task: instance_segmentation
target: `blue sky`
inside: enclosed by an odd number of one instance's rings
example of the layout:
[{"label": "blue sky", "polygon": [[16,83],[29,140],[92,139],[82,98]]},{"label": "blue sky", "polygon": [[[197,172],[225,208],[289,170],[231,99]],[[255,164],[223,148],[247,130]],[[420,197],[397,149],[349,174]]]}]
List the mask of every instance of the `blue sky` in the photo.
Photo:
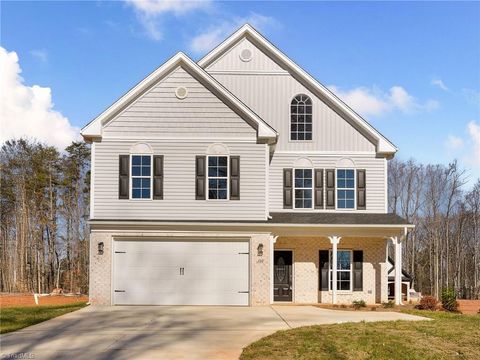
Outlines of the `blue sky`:
[{"label": "blue sky", "polygon": [[[400,148],[398,156],[403,159],[413,157],[422,162],[447,162],[457,158],[473,177],[480,177],[480,2],[294,2],[159,2],[149,0],[140,4],[129,1],[31,2],[1,2],[1,24],[2,70],[9,80],[1,80],[4,94],[11,88],[25,90],[11,92],[25,94],[13,100],[12,110],[2,117],[2,137],[24,133],[59,145],[177,51],[183,51],[197,60],[211,47],[245,22],[250,22],[284,52],[321,82],[330,87]],[[25,114],[36,113],[40,106],[39,123],[31,124],[32,115],[24,121],[15,121],[17,128],[7,128],[6,117],[22,118]],[[59,123],[55,131],[45,124]]]}]

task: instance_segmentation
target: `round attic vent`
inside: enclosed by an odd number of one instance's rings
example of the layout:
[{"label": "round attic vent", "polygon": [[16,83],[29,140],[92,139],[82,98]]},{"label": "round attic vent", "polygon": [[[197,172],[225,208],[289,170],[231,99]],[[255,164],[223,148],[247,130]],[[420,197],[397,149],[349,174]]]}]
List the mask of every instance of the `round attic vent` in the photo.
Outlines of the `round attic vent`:
[{"label": "round attic vent", "polygon": [[240,59],[245,62],[247,62],[251,60],[253,55],[251,50],[249,49],[243,49],[240,54]]},{"label": "round attic vent", "polygon": [[178,99],[185,99],[187,97],[188,93],[188,91],[186,87],[179,87],[175,89],[175,94]]}]

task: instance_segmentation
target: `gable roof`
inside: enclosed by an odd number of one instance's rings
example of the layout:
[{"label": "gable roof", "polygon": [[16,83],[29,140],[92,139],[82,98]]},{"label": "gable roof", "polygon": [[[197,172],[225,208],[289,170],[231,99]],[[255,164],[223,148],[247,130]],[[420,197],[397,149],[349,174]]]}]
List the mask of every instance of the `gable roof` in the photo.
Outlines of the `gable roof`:
[{"label": "gable roof", "polygon": [[181,66],[192,75],[205,85],[227,105],[235,111],[251,125],[257,130],[257,138],[274,144],[279,134],[268,124],[204,70],[196,63],[183,53],[179,52],[145,78],[93,120],[81,130],[81,134],[87,142],[88,141],[101,138],[103,126],[153,86],[168,73],[179,66]]},{"label": "gable roof", "polygon": [[251,26],[251,25],[246,24],[201,59],[198,63],[202,68],[206,68],[238,42],[245,37],[261,48],[280,65],[289,71],[295,77],[309,88],[329,105],[356,125],[368,136],[373,139],[378,151],[376,152],[388,155],[393,156],[397,150],[396,146],[385,137],[377,130],[326,87],[314,78],[289,58],[259,33]]}]

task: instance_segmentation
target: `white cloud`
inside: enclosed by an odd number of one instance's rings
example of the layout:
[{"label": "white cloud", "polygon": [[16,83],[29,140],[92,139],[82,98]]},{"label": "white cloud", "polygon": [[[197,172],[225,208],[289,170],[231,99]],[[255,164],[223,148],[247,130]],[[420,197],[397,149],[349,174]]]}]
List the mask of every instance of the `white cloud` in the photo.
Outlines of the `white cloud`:
[{"label": "white cloud", "polygon": [[39,49],[35,50],[31,50],[30,53],[32,56],[43,62],[47,62],[48,60],[48,54],[46,50],[44,49]]},{"label": "white cloud", "polygon": [[345,103],[364,116],[380,116],[392,110],[399,110],[405,113],[409,113],[421,111],[432,111],[439,107],[439,102],[435,100],[428,100],[424,102],[419,102],[415,97],[408,93],[406,89],[397,85],[390,88],[388,92],[383,91],[376,87],[371,88],[363,87],[359,87],[349,90],[344,90],[332,85],[328,87],[331,91],[342,99]]},{"label": "white cloud", "polygon": [[445,143],[445,146],[450,150],[457,150],[461,149],[464,145],[464,141],[459,137],[454,135],[449,135]]},{"label": "white cloud", "polygon": [[62,149],[72,141],[78,139],[79,129],[71,125],[68,119],[59,112],[53,109],[54,105],[52,101],[50,88],[37,85],[29,86],[24,84],[24,79],[20,76],[21,70],[17,54],[0,47],[0,143],[12,138],[26,137],[33,138]]},{"label": "white cloud", "polygon": [[246,23],[248,23],[259,30],[264,31],[266,27],[276,26],[278,23],[274,18],[255,13],[251,13],[249,16],[243,17],[238,17],[231,20],[223,20],[209,27],[205,30],[201,32],[191,40],[190,45],[191,50],[197,53],[203,53],[212,49],[216,46],[235,30]]},{"label": "white cloud", "polygon": [[432,78],[431,84],[439,88],[444,91],[448,91],[449,90],[448,88],[443,81],[439,78],[434,78],[433,80]]},{"label": "white cloud", "polygon": [[138,18],[142,24],[148,36],[154,40],[157,41],[161,40],[163,35],[160,29],[160,20],[161,16],[167,13],[171,13],[177,16],[181,16],[193,11],[204,9],[210,6],[211,2],[210,0],[126,0],[124,1],[135,9]]},{"label": "white cloud", "polygon": [[480,166],[480,125],[475,121],[470,121],[467,126],[467,130],[469,135],[469,140],[472,146],[472,150],[469,156],[470,163],[474,166]]}]

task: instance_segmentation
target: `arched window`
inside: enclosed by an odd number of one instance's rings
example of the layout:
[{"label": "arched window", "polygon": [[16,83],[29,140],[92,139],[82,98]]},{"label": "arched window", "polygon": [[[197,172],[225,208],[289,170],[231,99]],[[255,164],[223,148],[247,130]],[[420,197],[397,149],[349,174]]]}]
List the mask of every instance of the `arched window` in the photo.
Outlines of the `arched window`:
[{"label": "arched window", "polygon": [[310,98],[306,95],[301,94],[294,97],[291,103],[291,127],[290,140],[312,140],[312,102]]}]

